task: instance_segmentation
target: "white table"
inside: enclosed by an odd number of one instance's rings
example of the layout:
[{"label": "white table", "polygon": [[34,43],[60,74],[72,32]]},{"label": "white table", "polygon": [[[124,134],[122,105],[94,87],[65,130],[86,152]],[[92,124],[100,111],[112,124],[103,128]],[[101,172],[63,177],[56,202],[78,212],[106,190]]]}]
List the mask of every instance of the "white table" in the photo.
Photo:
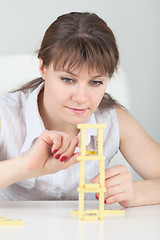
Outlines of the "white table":
[{"label": "white table", "polygon": [[[121,240],[160,240],[160,205],[137,207],[125,209],[125,216],[105,216],[104,221],[90,222],[79,221],[77,216],[72,216],[71,210],[78,209],[78,202],[74,201],[44,201],[40,202],[35,201],[31,202],[25,201],[19,202],[0,202],[0,216],[4,216],[11,219],[23,219],[25,223],[24,226],[0,226],[0,240],[33,240],[31,239],[40,240],[60,239],[67,240],[111,240],[116,239]],[[85,202],[85,208],[97,208],[98,204],[97,200],[92,202]],[[120,208],[120,205],[113,205],[112,208]]]}]

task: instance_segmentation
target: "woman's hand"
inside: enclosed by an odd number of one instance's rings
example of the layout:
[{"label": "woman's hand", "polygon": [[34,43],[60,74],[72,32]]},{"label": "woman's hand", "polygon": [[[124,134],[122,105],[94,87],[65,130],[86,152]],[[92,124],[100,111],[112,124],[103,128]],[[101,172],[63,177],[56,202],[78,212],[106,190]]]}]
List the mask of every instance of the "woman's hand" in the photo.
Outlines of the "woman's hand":
[{"label": "woman's hand", "polygon": [[[105,198],[105,204],[112,204],[118,202],[120,205],[124,207],[128,207],[132,205],[132,201],[134,200],[134,190],[133,186],[132,177],[131,175],[123,165],[119,165],[106,169],[105,172],[105,184],[106,190],[104,198]],[[99,176],[96,176],[95,178],[90,181],[93,182],[98,183],[99,181]],[[98,200],[98,194],[97,192],[96,197]]]},{"label": "woman's hand", "polygon": [[79,153],[74,154],[75,150],[76,147],[79,146],[79,138],[77,137],[70,137],[68,134],[60,132],[54,131],[49,131],[45,130],[40,136],[32,147],[30,151],[25,155],[24,156],[26,166],[29,177],[35,177],[47,174],[55,173],[61,170],[65,169],[74,164],[77,163],[77,157]]}]

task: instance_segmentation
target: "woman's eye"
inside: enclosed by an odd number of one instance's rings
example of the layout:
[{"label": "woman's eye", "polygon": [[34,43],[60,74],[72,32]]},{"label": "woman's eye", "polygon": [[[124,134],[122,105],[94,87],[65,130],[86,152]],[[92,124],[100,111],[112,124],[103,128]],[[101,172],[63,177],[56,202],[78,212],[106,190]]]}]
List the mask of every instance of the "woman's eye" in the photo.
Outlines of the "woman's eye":
[{"label": "woman's eye", "polygon": [[93,81],[92,80],[91,85],[96,86],[102,85],[104,83],[101,81]]},{"label": "woman's eye", "polygon": [[72,79],[65,77],[61,77],[61,81],[62,80],[67,83],[72,83],[74,81]]}]

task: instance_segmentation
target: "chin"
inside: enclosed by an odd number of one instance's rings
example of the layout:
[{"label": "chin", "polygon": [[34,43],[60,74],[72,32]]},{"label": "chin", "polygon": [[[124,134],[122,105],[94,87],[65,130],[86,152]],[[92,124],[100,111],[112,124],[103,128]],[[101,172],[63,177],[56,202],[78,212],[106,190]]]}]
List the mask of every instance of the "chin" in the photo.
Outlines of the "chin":
[{"label": "chin", "polygon": [[89,117],[81,117],[77,118],[79,117],[76,118],[71,120],[69,123],[72,124],[76,125],[81,123],[85,123],[88,118]]},{"label": "chin", "polygon": [[68,111],[64,113],[63,117],[66,117],[64,118],[63,118],[66,123],[68,122],[68,124],[72,124],[76,125],[81,123],[85,123],[87,119],[91,116],[92,112],[90,109],[89,111],[88,111],[84,114],[77,114],[77,115],[72,113],[68,113]]}]

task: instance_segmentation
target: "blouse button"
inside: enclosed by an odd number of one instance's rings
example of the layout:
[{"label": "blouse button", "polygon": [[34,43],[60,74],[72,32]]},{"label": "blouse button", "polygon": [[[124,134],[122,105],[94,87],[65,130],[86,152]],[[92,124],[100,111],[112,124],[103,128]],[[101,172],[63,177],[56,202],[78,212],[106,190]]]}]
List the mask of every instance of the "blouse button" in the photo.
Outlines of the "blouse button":
[{"label": "blouse button", "polygon": [[60,187],[56,187],[55,190],[56,192],[60,192],[61,188],[60,190]]}]

